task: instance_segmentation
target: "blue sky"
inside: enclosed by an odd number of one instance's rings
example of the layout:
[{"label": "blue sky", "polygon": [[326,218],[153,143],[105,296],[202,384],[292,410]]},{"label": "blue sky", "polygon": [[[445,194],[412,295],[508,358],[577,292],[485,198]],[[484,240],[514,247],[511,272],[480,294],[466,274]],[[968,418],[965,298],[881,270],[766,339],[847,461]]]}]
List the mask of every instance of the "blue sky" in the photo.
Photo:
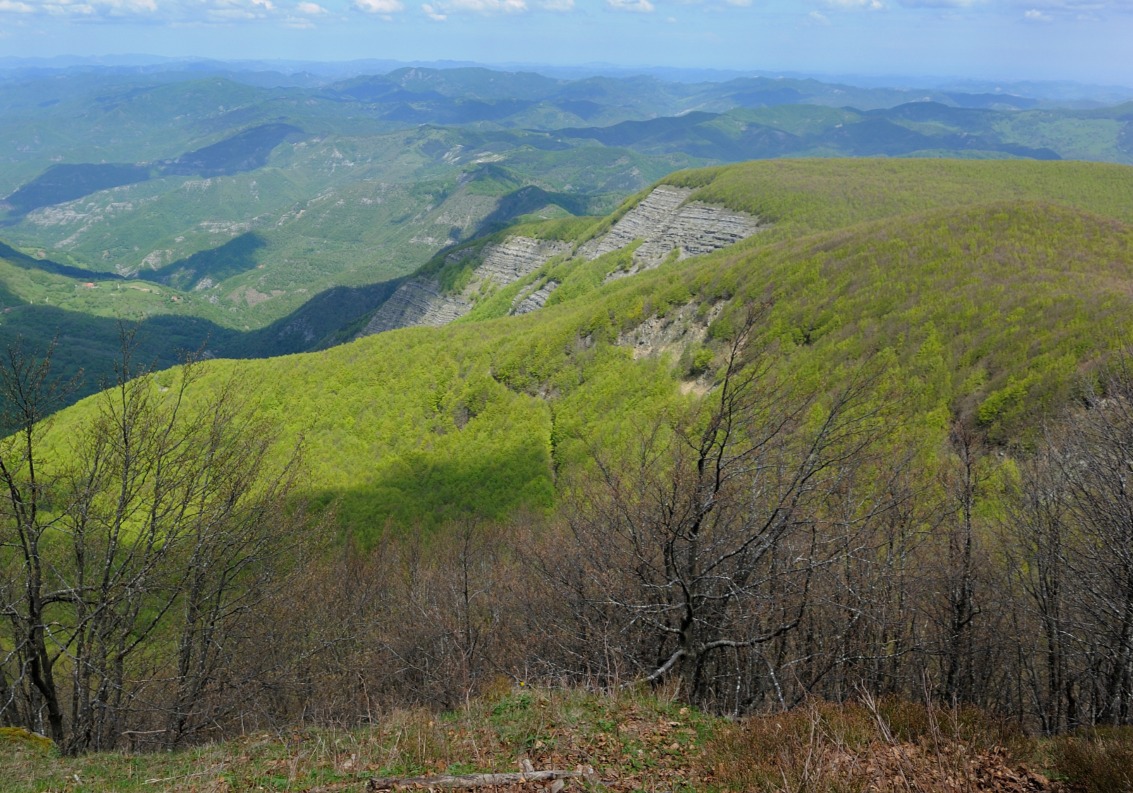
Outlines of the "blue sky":
[{"label": "blue sky", "polygon": [[340,60],[371,58],[406,60],[467,60],[485,63],[547,63],[561,65],[597,62],[628,66],[708,67],[744,70],[790,70],[824,74],[957,76],[998,80],[1064,80],[1133,86],[1133,0],[669,0],[67,0],[0,0],[0,56],[108,55],[133,53],[236,59]]}]

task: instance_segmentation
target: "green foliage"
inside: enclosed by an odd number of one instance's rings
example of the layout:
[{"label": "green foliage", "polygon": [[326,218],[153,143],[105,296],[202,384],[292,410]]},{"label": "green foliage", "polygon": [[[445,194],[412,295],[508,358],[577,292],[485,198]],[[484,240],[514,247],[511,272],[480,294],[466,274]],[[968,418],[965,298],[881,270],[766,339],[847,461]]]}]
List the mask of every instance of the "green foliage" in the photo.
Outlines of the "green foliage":
[{"label": "green foliage", "polygon": [[713,362],[715,356],[713,351],[707,347],[702,347],[693,351],[687,369],[689,376],[698,376],[707,372]]},{"label": "green foliage", "polygon": [[[417,328],[385,333],[320,353],[249,362],[214,362],[200,387],[234,367],[263,388],[262,412],[283,426],[286,438],[304,437],[311,471],[307,490],[323,503],[337,499],[342,527],[366,543],[387,526],[428,529],[465,515],[498,518],[520,511],[552,509],[561,475],[589,464],[588,443],[598,437],[613,448],[629,448],[642,429],[685,403],[679,381],[709,365],[714,344],[728,337],[746,302],[772,301],[755,341],[773,351],[777,367],[804,388],[833,388],[841,375],[867,358],[884,363],[885,377],[875,398],[893,401],[895,429],[929,457],[942,447],[952,419],[978,423],[993,442],[1025,446],[1038,420],[1072,396],[1079,373],[1099,364],[1133,331],[1127,282],[1133,275],[1133,175],[1125,168],[1085,164],[787,161],[745,165],[674,177],[710,196],[735,192],[734,203],[776,203],[780,226],[732,248],[605,283],[607,274],[630,265],[631,248],[588,262],[551,262],[527,281],[528,287],[551,278],[561,283],[541,312],[505,317],[518,285],[485,299],[472,317],[444,328]],[[708,328],[708,345],[637,358],[618,338],[652,316],[668,322],[691,303],[684,315],[706,323],[709,306],[723,309]]]},{"label": "green foliage", "polygon": [[[629,210],[624,198],[680,167],[756,157],[853,154],[999,156],[1062,156],[1129,161],[1128,109],[1038,110],[1014,96],[987,97],[833,86],[812,80],[747,80],[694,86],[649,79],[565,81],[479,70],[425,71],[354,79],[326,88],[264,86],[262,76],[169,71],[151,75],[71,70],[62,75],[26,75],[0,84],[0,139],[9,155],[0,173],[0,192],[13,214],[3,236],[41,272],[0,271],[5,309],[19,301],[104,318],[144,321],[195,349],[206,335],[214,355],[264,356],[319,348],[343,339],[377,303],[366,299],[438,254],[513,221],[551,215],[560,221],[522,227],[535,237],[582,241],[611,224],[561,216]],[[753,209],[778,223],[766,241],[942,205],[1044,197],[1071,187],[1084,192],[1075,205],[1122,216],[1122,179],[1101,169],[1082,179],[1079,164],[984,171],[877,162],[832,166],[785,163],[776,169],[714,169],[675,177],[713,199]],[[32,335],[50,335],[51,318],[33,312],[22,317]],[[458,289],[469,274],[434,264],[448,290]],[[484,319],[506,314],[501,296],[477,314]],[[348,289],[341,312],[329,307],[326,292]],[[89,369],[105,371],[106,358],[89,350]],[[174,360],[170,345],[155,344],[161,364]],[[1099,196],[1110,190],[1110,206],[1102,209],[1085,188]],[[91,322],[89,336],[101,340],[103,323]],[[555,301],[585,292],[575,283]],[[81,328],[83,318],[68,316],[61,324]],[[603,146],[594,135],[616,135]]]},{"label": "green foliage", "polygon": [[777,224],[775,228],[759,236],[778,240],[803,233],[843,228],[869,220],[921,212],[944,207],[963,207],[1005,200],[1052,201],[1122,220],[1133,220],[1133,185],[1124,166],[1072,162],[1052,163],[1017,161],[976,162],[968,161],[847,159],[843,160],[783,160],[749,163],[707,172],[714,176],[706,185],[699,172],[682,172],[664,180],[668,183],[697,188],[693,198],[727,206],[763,217]]},{"label": "green foliage", "polygon": [[49,738],[18,727],[0,727],[0,744],[6,744],[10,746],[18,746],[45,754],[54,754],[54,744]]}]

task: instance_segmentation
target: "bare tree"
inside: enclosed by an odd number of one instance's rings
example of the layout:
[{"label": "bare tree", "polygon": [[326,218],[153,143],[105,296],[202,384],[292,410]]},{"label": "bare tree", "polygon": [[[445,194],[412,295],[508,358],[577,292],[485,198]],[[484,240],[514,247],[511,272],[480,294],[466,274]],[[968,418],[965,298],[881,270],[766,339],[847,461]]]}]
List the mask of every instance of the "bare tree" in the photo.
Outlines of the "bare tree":
[{"label": "bare tree", "polygon": [[1048,431],[1034,460],[1024,469],[1008,529],[1008,546],[1015,549],[1015,580],[1029,605],[1028,614],[1041,640],[1026,668],[1033,700],[1044,729],[1053,731],[1082,724],[1124,724],[1133,722],[1133,376],[1123,358],[1099,388],[1086,391],[1085,406],[1072,411]]},{"label": "bare tree", "polygon": [[947,538],[947,551],[943,587],[946,592],[946,613],[942,621],[943,678],[941,687],[944,698],[951,701],[973,701],[976,677],[973,622],[979,614],[976,598],[976,553],[975,508],[984,476],[980,469],[982,450],[980,441],[971,429],[958,422],[952,426],[949,435],[952,456],[944,465],[945,490],[949,501],[948,518],[942,528]]},{"label": "bare tree", "polygon": [[167,742],[175,742],[192,730],[206,691],[222,682],[223,661],[233,638],[230,627],[252,608],[296,541],[298,515],[283,508],[296,473],[297,455],[272,465],[273,430],[255,418],[248,395],[234,379],[188,394],[199,370],[192,362],[159,381],[154,374],[134,368],[131,339],[125,338],[116,383],[85,406],[89,417],[85,430],[65,439],[58,435],[45,439],[49,411],[40,394],[47,393],[49,361],[29,358],[11,349],[0,377],[15,433],[0,446],[0,480],[5,490],[1,519],[0,569],[4,572],[1,608],[7,624],[5,671],[11,716],[31,729],[43,729],[67,754],[111,747],[132,725],[162,722]]},{"label": "bare tree", "polygon": [[799,393],[790,381],[776,374],[768,358],[750,348],[762,312],[750,309],[723,351],[717,384],[692,414],[670,422],[657,421],[641,431],[631,460],[591,445],[597,476],[577,485],[568,523],[581,569],[576,573],[545,564],[575,603],[592,641],[615,649],[633,676],[649,682],[678,679],[686,696],[701,701],[734,698],[739,708],[760,695],[764,685],[781,702],[780,659],[768,658],[759,649],[797,629],[810,603],[814,576],[850,550],[868,524],[886,507],[868,495],[861,472],[883,428],[870,379],[858,375],[833,394]]},{"label": "bare tree", "polygon": [[1018,610],[1016,633],[1021,661],[1018,672],[1040,726],[1049,735],[1078,725],[1076,682],[1069,663],[1071,636],[1066,599],[1067,569],[1064,545],[1071,522],[1065,484],[1051,453],[1055,449],[1053,436],[1044,439],[1040,453],[1021,467],[1020,476],[1011,493],[1005,525],[1004,552]]}]

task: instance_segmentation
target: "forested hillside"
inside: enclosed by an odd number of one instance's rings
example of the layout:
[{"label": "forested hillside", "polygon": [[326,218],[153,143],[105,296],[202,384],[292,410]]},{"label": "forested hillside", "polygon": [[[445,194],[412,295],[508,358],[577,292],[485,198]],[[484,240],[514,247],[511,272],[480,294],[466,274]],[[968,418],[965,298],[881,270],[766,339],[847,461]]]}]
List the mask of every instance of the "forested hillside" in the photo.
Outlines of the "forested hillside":
[{"label": "forested hillside", "polygon": [[[956,748],[1005,738],[1007,728],[1049,735],[1133,720],[1133,573],[1125,480],[1133,419],[1128,343],[1133,325],[1133,172],[1125,165],[1072,162],[921,160],[775,160],[679,172],[642,191],[604,219],[529,220],[438,256],[419,273],[442,295],[459,295],[469,310],[448,324],[386,330],[318,352],[261,360],[211,360],[148,374],[130,338],[119,384],[54,415],[49,371],[30,350],[10,352],[2,368],[10,437],[3,445],[4,517],[4,720],[47,733],[65,753],[122,747],[170,747],[268,725],[355,724],[397,704],[451,709],[484,692],[494,725],[526,724],[528,708],[560,695],[522,692],[517,683],[664,689],[684,708],[671,722],[706,719],[675,746],[717,753],[712,770],[670,770],[692,788],[753,789],[802,770],[784,765],[744,778],[733,750],[747,739],[700,714],[763,714],[823,699],[864,704],[821,710],[790,728],[855,741],[837,725],[876,723],[887,746],[932,739],[971,774],[991,761]],[[576,744],[535,731],[523,751]],[[827,752],[793,731],[795,752]],[[512,253],[536,250],[545,258],[521,268]],[[962,714],[942,733],[938,705]],[[703,232],[719,242],[698,255]],[[699,219],[674,231],[670,217]],[[433,768],[397,766],[402,777]]]},{"label": "forested hillside", "polygon": [[1033,94],[869,88],[793,78],[747,77],[716,82],[676,83],[652,77],[553,78],[531,73],[487,70],[409,68],[342,79],[252,71],[222,64],[172,65],[150,69],[14,69],[0,74],[0,310],[0,338],[21,334],[42,346],[58,335],[57,368],[85,376],[84,394],[111,376],[119,323],[146,329],[139,336],[148,356],[163,366],[174,364],[177,349],[203,349],[219,357],[262,357],[324,348],[352,337],[407,277],[435,258],[519,221],[604,216],[627,198],[679,168],[761,158],[852,156],[1077,159],[1130,163],[1130,107],[1050,100]]}]

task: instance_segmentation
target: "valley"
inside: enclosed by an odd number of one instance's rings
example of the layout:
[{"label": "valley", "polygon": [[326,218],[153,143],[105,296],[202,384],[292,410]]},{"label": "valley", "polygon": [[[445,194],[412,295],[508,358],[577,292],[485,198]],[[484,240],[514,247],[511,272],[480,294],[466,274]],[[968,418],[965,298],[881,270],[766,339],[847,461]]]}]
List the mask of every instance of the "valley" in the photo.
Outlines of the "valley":
[{"label": "valley", "polygon": [[0,194],[0,338],[2,533],[0,545],[0,741],[13,746],[0,766],[24,787],[345,790],[434,784],[437,776],[558,768],[575,790],[951,789],[1056,791],[1126,789],[1133,706],[1133,574],[1126,479],[1133,427],[1133,126],[1131,105],[1014,94],[858,87],[791,77],[680,83],[649,77],[552,78],[532,73],[415,67],[335,79],[205,68],[0,72]]},{"label": "valley", "polygon": [[[525,219],[600,215],[679,168],[759,158],[863,156],[1072,158],[1130,162],[1128,105],[1072,107],[1030,96],[863,88],[790,78],[739,78],[719,83],[671,83],[653,77],[565,79],[478,69],[408,68],[313,86],[299,78],[215,68],[216,72],[170,69],[141,74],[115,68],[65,76],[14,71],[2,81],[0,140],[9,142],[1,170],[4,308],[20,312],[20,333],[45,344],[58,326],[82,328],[88,374],[107,371],[120,322],[144,324],[160,365],[174,363],[170,349],[207,347],[214,356],[260,357],[325,347],[355,334],[398,283],[438,254]],[[77,372],[64,343],[59,364]],[[14,329],[8,321],[0,330],[9,339]]]}]

